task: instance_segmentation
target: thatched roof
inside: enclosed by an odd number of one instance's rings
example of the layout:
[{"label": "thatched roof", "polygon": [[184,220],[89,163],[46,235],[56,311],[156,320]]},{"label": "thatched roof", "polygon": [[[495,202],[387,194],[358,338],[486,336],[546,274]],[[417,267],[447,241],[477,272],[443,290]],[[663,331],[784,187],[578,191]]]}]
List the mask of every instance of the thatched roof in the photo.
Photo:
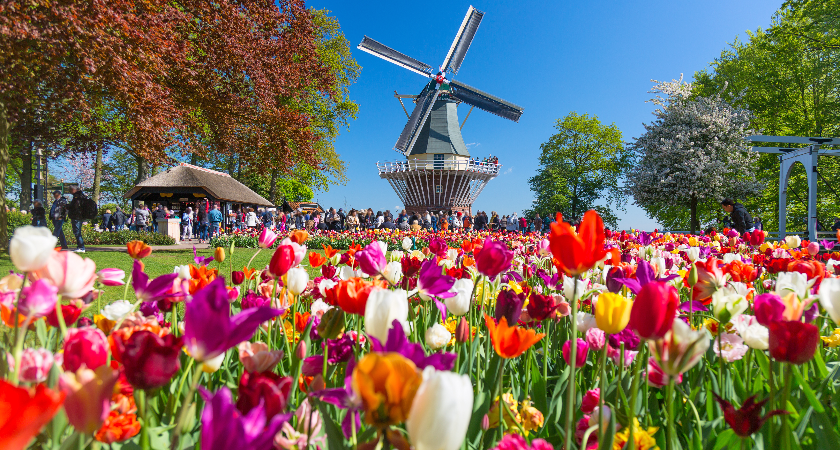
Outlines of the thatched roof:
[{"label": "thatched roof", "polygon": [[147,195],[174,194],[175,198],[191,194],[199,194],[195,197],[205,194],[213,200],[225,201],[260,206],[273,206],[270,202],[227,174],[184,163],[180,164],[145,180],[127,192],[124,198],[141,199]]},{"label": "thatched roof", "polygon": [[281,207],[284,212],[291,212],[300,209],[305,212],[310,212],[315,211],[320,213],[326,211],[316,202],[291,202],[285,201]]}]

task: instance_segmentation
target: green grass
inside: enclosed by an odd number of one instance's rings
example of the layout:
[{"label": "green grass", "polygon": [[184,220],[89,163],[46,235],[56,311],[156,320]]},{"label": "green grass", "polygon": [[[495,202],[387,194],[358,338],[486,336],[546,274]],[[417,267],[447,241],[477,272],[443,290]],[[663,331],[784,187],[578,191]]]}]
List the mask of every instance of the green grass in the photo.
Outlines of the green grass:
[{"label": "green grass", "polygon": [[[146,273],[153,278],[166,273],[171,273],[176,265],[194,264],[192,250],[161,250],[153,252],[151,256],[143,259]],[[80,256],[93,260],[96,264],[97,270],[104,268],[118,268],[126,271],[126,279],[130,276],[133,261],[126,252],[104,251],[94,251],[89,247],[88,252]],[[209,268],[219,268],[220,275],[227,277],[232,263],[233,270],[242,270],[258,249],[234,249],[233,255],[227,254],[224,262],[218,265],[215,260],[209,264]],[[124,293],[125,286],[106,287],[103,290],[103,294],[96,303],[103,305],[125,298]],[[263,250],[254,259],[250,267],[255,268],[264,268],[269,262],[274,250]],[[10,259],[8,254],[1,254],[0,259],[0,277],[16,269]],[[320,274],[320,270],[309,267],[308,256],[301,263],[307,269],[311,280]],[[198,256],[213,256],[213,250],[198,250]],[[129,285],[127,296],[129,301],[134,299],[133,289]],[[92,316],[93,308],[89,308],[85,315]],[[323,255],[323,250],[311,250],[317,252]]]}]

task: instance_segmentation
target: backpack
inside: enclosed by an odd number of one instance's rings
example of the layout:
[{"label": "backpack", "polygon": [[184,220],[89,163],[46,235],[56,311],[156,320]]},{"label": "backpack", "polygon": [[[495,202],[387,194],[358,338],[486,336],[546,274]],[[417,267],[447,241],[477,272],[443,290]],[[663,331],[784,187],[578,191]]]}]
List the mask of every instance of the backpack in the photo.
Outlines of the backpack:
[{"label": "backpack", "polygon": [[93,220],[97,216],[98,212],[98,208],[97,204],[93,199],[85,197],[81,199],[80,210],[80,215],[83,220]]}]

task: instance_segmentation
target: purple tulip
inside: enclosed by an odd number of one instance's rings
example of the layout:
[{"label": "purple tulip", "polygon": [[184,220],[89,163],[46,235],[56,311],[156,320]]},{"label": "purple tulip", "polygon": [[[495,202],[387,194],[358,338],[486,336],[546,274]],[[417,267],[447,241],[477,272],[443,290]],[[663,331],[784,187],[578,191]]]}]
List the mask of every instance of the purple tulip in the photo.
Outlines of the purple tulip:
[{"label": "purple tulip", "polygon": [[292,413],[275,415],[267,424],[265,408],[262,404],[254,408],[247,415],[242,415],[235,406],[231,392],[227,387],[223,387],[214,394],[201,387],[200,392],[206,403],[201,419],[201,448],[207,450],[226,450],[232,448],[246,448],[254,450],[274,450],[274,438],[284,424],[291,419]]},{"label": "purple tulip", "polygon": [[620,267],[615,266],[611,267],[606,276],[606,285],[609,292],[614,293],[618,293],[621,289],[623,283],[619,280],[623,279],[624,273]]},{"label": "purple tulip", "polygon": [[507,318],[507,323],[512,326],[516,324],[519,320],[525,300],[526,295],[524,292],[521,294],[517,294],[511,289],[504,289],[499,292],[496,303],[495,314],[495,319],[497,322],[503,317]]},{"label": "purple tulip", "polygon": [[198,291],[190,302],[186,303],[185,320],[185,344],[191,356],[198,361],[204,361],[214,358],[240,343],[251,339],[261,323],[279,316],[283,311],[264,306],[255,307],[243,311],[231,317],[230,308],[224,279],[219,277],[204,288]]},{"label": "purple tulip", "polygon": [[451,370],[454,366],[456,354],[452,353],[436,353],[426,357],[422,344],[416,343],[412,343],[408,340],[402,327],[396,319],[388,333],[387,341],[384,346],[376,337],[369,336],[371,343],[371,350],[375,352],[394,352],[399,353],[414,363],[418,369],[423,369],[428,366],[431,366],[438,370]]},{"label": "purple tulip", "polygon": [[625,350],[636,350],[640,342],[640,338],[633,331],[628,328],[623,329],[620,333],[608,335],[608,341],[610,346],[616,349],[620,349],[623,342]]},{"label": "purple tulip", "polygon": [[821,242],[820,240],[821,245],[828,251],[830,251],[834,248],[837,243],[835,242],[831,242],[826,240],[822,240]]},{"label": "purple tulip", "polygon": [[270,299],[267,297],[261,296],[257,294],[252,290],[249,290],[248,292],[241,301],[241,308],[243,311],[248,309],[265,306],[270,306]]},{"label": "purple tulip", "polygon": [[755,317],[759,324],[769,327],[771,323],[783,320],[783,315],[786,307],[778,295],[771,293],[767,293],[756,296],[753,304],[753,308],[755,312]]},{"label": "purple tulip", "polygon": [[58,288],[43,279],[38,279],[29,286],[23,288],[18,306],[19,313],[32,319],[36,319],[47,315],[54,311],[56,306]]},{"label": "purple tulip", "polygon": [[509,250],[507,246],[504,242],[494,241],[488,236],[485,240],[482,248],[476,258],[476,268],[481,274],[493,279],[501,273],[509,269],[513,258],[513,252]]},{"label": "purple tulip", "polygon": [[340,339],[330,339],[326,340],[326,344],[328,351],[328,363],[333,364],[350,361],[348,360],[354,356],[354,342],[347,332]]},{"label": "purple tulip", "polygon": [[708,311],[708,307],[704,306],[702,302],[698,301],[688,301],[680,304],[679,307],[680,310],[686,312],[691,312]]},{"label": "purple tulip", "polygon": [[194,253],[194,260],[197,266],[205,266],[207,265],[215,259],[212,257],[208,257],[198,256],[196,247],[194,245],[193,249]]},{"label": "purple tulip", "polygon": [[160,300],[173,297],[174,295],[168,292],[172,290],[174,280],[178,278],[178,273],[164,274],[149,282],[149,277],[143,270],[143,264],[135,259],[132,274],[132,285],[135,291],[136,297],[146,302],[156,302]]},{"label": "purple tulip", "polygon": [[657,279],[652,266],[646,260],[640,260],[637,266],[636,275],[636,279],[628,278],[613,278],[614,281],[622,284],[632,291],[634,294],[638,294],[645,285],[651,282],[656,281],[665,283],[678,277],[678,275],[674,274]]},{"label": "purple tulip", "polygon": [[384,245],[378,241],[374,241],[369,244],[361,251],[356,253],[355,256],[362,271],[367,274],[374,275],[381,273],[387,265],[387,261],[385,255]]},{"label": "purple tulip", "polygon": [[443,274],[441,268],[437,262],[437,258],[433,258],[423,262],[420,270],[417,288],[422,293],[430,297],[449,298],[455,296],[457,293],[449,291],[456,281],[453,277]]}]

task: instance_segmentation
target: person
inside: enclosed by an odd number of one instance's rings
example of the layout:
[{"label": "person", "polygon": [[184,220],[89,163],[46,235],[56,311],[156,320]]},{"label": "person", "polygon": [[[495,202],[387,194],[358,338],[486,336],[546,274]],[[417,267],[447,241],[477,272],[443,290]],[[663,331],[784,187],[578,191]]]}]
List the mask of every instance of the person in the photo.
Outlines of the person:
[{"label": "person", "polygon": [[339,223],[340,229],[344,229],[346,221],[346,214],[344,213],[343,208],[339,208],[338,213]]},{"label": "person", "polygon": [[106,209],[105,213],[103,213],[101,227],[103,231],[109,231],[112,227],[112,221],[113,217],[112,213],[110,209]]},{"label": "person", "polygon": [[347,230],[354,232],[358,231],[359,224],[359,220],[355,210],[351,210],[346,218],[346,222]]},{"label": "person", "polygon": [[192,237],[193,231],[193,213],[191,207],[187,207],[182,216],[182,226],[183,224],[182,240],[190,241]]},{"label": "person", "polygon": [[536,213],[534,219],[533,218],[534,231],[539,234],[542,234],[543,228],[543,221],[539,214],[540,213]]},{"label": "person", "polygon": [[469,213],[465,214],[462,222],[463,224],[463,229],[466,231],[470,231],[473,227],[473,220]]},{"label": "person", "polygon": [[763,230],[763,223],[759,217],[754,217],[754,226],[756,230]]},{"label": "person", "polygon": [[397,228],[395,224],[392,222],[390,217],[386,217],[380,228],[383,229],[388,229],[392,230]]},{"label": "person", "polygon": [[86,198],[85,194],[81,190],[74,186],[70,186],[70,192],[73,196],[68,209],[68,215],[71,220],[71,224],[74,235],[77,241],[77,246],[76,253],[85,253],[85,245],[82,235],[83,213],[82,208],[83,202]]},{"label": "person", "polygon": [[207,213],[205,204],[199,204],[197,207],[197,221],[199,229],[199,243],[202,243],[206,240],[208,240],[209,224],[208,214]]},{"label": "person", "polygon": [[271,211],[267,208],[262,212],[262,213],[261,217],[264,228],[271,229],[273,225],[273,216]]},{"label": "person", "polygon": [[279,227],[281,232],[285,232],[286,230],[287,217],[286,213],[282,212],[281,212],[279,216]]},{"label": "person", "polygon": [[731,226],[740,233],[751,232],[755,230],[752,218],[742,203],[734,202],[731,198],[726,198],[720,202],[724,210],[730,214]]},{"label": "person", "polygon": [[312,220],[313,222],[312,226],[313,232],[317,230],[320,230],[321,220],[321,214],[316,211],[313,215],[313,219]]},{"label": "person", "polygon": [[135,211],[134,215],[135,221],[134,220],[136,230],[141,232],[146,230],[146,226],[149,219],[150,214],[147,208],[143,205],[138,207]]},{"label": "person", "polygon": [[212,239],[212,237],[220,233],[220,225],[223,219],[223,216],[221,212],[218,203],[208,214],[208,218],[210,226],[210,234],[209,239]]},{"label": "person", "polygon": [[411,227],[411,231],[416,232],[421,230],[422,228],[417,220],[414,220],[412,223]]},{"label": "person", "polygon": [[498,231],[500,228],[500,218],[497,213],[498,212],[492,211],[491,210],[490,229],[492,231]]},{"label": "person", "polygon": [[257,225],[257,216],[253,208],[248,208],[248,211],[245,216],[245,224],[248,229],[256,229]]},{"label": "person", "polygon": [[126,221],[126,217],[120,206],[116,206],[116,209],[112,217],[111,224],[111,229],[108,231],[121,231],[124,226]]},{"label": "person", "polygon": [[50,216],[54,229],[53,234],[59,241],[62,250],[67,250],[68,246],[66,240],[63,229],[63,225],[67,216],[67,206],[68,206],[66,198],[62,196],[60,191],[56,190],[53,193],[54,200],[51,207]]},{"label": "person", "polygon": [[508,216],[507,215],[503,215],[501,218],[500,223],[500,230],[505,231],[507,231],[508,220]]},{"label": "person", "polygon": [[47,227],[46,218],[46,213],[45,209],[40,201],[36,200],[33,207],[31,211],[32,219],[32,225],[36,227]]}]

